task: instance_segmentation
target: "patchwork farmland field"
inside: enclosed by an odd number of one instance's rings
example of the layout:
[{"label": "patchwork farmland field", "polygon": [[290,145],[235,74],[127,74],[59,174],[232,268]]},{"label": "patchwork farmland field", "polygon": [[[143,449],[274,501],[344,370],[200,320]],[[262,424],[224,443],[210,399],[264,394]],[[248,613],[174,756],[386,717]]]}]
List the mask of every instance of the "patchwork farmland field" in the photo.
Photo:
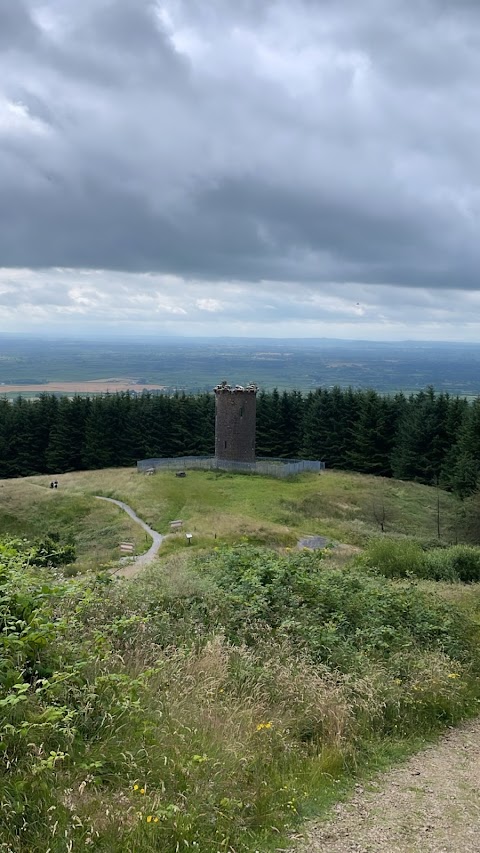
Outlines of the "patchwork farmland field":
[{"label": "patchwork farmland field", "polygon": [[124,378],[99,379],[82,381],[81,379],[74,381],[54,381],[41,384],[0,384],[0,392],[8,397],[21,395],[30,397],[37,396],[42,393],[74,395],[79,394],[92,395],[109,392],[113,393],[132,390],[139,392],[144,391],[154,391],[163,390],[165,385],[141,383],[134,379]]}]

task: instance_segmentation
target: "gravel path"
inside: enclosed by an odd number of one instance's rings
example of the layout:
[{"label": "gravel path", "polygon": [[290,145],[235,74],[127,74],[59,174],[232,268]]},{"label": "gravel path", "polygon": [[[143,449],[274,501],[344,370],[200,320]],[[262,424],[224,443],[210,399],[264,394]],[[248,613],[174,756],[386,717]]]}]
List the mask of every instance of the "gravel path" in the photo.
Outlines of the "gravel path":
[{"label": "gravel path", "polygon": [[295,849],[295,853],[457,853],[480,853],[480,719],[451,730],[438,744],[427,748],[400,767],[383,774],[365,786],[357,786],[355,795],[350,801],[335,807],[335,816],[327,822],[308,824],[303,839]]},{"label": "gravel path", "polygon": [[154,560],[165,537],[152,529],[143,520],[139,518],[131,507],[122,501],[100,496],[95,496],[98,500],[103,500],[116,505],[126,512],[131,518],[143,528],[152,539],[152,544],[146,553],[130,558],[128,564],[115,570],[115,574],[125,577],[134,577],[144,567]]}]

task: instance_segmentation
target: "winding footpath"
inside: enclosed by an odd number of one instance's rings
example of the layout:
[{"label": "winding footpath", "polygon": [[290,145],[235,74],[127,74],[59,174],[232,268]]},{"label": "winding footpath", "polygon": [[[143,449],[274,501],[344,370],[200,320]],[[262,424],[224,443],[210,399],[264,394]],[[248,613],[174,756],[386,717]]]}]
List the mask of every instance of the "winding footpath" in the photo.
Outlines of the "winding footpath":
[{"label": "winding footpath", "polygon": [[298,844],[290,853],[458,853],[480,853],[480,720],[476,719],[449,731],[437,744],[431,745],[411,758],[404,764],[376,777],[374,781],[356,786],[354,797],[336,806],[332,817],[325,821],[314,821],[306,825]]},{"label": "winding footpath", "polygon": [[135,576],[142,569],[154,560],[165,537],[154,530],[141,519],[137,515],[129,505],[121,501],[106,497],[100,496],[95,496],[96,499],[102,500],[116,505],[128,514],[135,522],[139,524],[152,539],[152,543],[149,549],[144,553],[128,559],[128,565],[119,567],[114,573],[121,576],[131,578]]}]

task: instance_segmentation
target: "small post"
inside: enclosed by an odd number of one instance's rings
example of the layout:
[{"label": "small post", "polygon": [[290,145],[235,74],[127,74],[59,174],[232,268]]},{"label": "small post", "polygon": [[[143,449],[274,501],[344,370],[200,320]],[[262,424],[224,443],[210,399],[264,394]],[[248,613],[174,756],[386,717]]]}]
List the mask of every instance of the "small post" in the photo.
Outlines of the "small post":
[{"label": "small post", "polygon": [[190,546],[192,538],[192,534],[191,533],[187,533],[186,536],[188,546]]}]

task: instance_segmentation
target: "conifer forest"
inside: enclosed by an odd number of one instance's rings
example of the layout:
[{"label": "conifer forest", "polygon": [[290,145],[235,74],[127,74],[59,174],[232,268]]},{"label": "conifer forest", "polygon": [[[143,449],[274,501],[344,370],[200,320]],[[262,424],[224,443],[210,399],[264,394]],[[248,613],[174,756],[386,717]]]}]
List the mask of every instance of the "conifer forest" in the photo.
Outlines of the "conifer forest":
[{"label": "conifer forest", "polygon": [[[475,491],[480,460],[480,397],[472,402],[430,388],[408,397],[402,394],[384,396],[372,390],[320,389],[305,395],[297,391],[260,392],[257,398],[257,456],[269,457],[322,459],[328,467],[439,485],[465,497]],[[0,478],[131,465],[141,458],[214,454],[214,398],[213,394],[175,395],[144,393],[137,395],[127,392],[89,397],[59,397],[45,393],[36,400],[18,398],[13,402],[0,400]]]}]

